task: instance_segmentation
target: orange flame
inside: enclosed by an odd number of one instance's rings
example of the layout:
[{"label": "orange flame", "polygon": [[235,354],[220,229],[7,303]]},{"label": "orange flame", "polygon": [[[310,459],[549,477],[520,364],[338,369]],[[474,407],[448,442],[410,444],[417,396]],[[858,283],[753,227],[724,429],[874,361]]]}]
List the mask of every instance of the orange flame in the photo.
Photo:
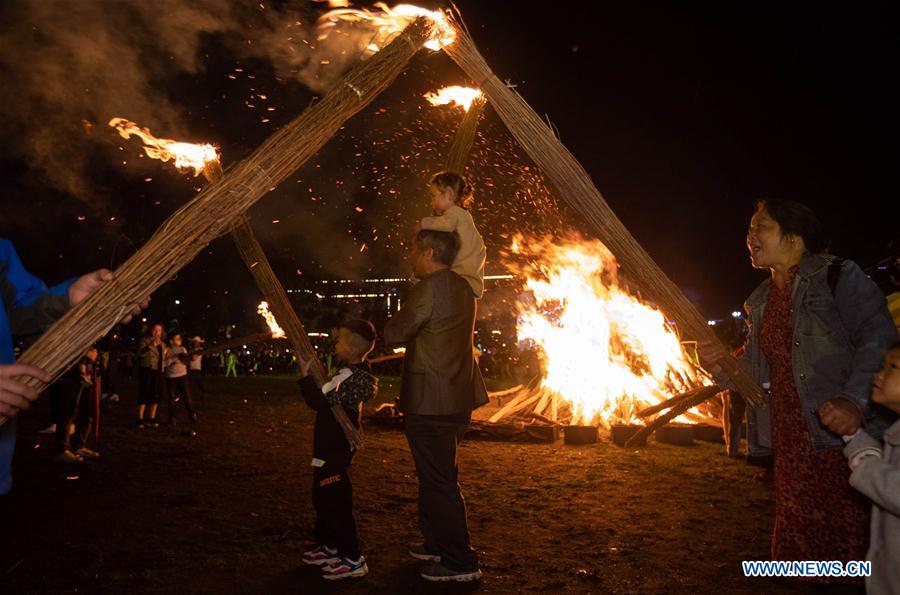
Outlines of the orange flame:
[{"label": "orange flame", "polygon": [[144,143],[144,150],[148,157],[166,162],[174,159],[174,164],[178,169],[193,168],[195,176],[200,175],[207,163],[218,160],[219,156],[215,146],[208,144],[194,144],[156,137],[151,134],[148,128],[142,128],[133,122],[123,118],[114,118],[109,121],[109,126],[114,127],[123,138],[130,139],[132,135],[139,137]]},{"label": "orange flame", "polygon": [[375,53],[388,43],[414,20],[419,17],[428,17],[434,23],[434,32],[431,38],[424,44],[426,48],[436,51],[455,41],[455,33],[443,11],[430,11],[424,8],[409,4],[400,4],[390,8],[385,2],[376,2],[373,10],[348,8],[336,8],[322,15],[317,22],[320,31],[319,40],[327,37],[330,30],[336,27],[339,22],[363,23],[375,30],[375,36],[367,46],[368,53]]},{"label": "orange flame", "polygon": [[[513,242],[531,262],[521,269],[533,300],[520,304],[518,339],[537,345],[545,356],[543,386],[562,397],[572,408],[572,424],[586,423],[607,427],[613,423],[633,423],[637,412],[677,394],[711,382],[704,372],[691,363],[675,333],[660,310],[641,301],[618,284],[616,259],[600,241],[570,240],[555,244],[551,239],[525,241],[518,236]],[[678,421],[689,421],[682,416]]]},{"label": "orange flame", "polygon": [[474,88],[459,86],[448,86],[432,92],[427,93],[423,96],[434,106],[442,106],[451,105],[461,107],[467,112],[475,100],[483,96],[482,92],[478,89]]},{"label": "orange flame", "polygon": [[272,338],[284,338],[286,335],[283,330],[278,324],[273,313],[269,310],[267,301],[262,301],[258,306],[257,312],[264,318],[272,333]]}]

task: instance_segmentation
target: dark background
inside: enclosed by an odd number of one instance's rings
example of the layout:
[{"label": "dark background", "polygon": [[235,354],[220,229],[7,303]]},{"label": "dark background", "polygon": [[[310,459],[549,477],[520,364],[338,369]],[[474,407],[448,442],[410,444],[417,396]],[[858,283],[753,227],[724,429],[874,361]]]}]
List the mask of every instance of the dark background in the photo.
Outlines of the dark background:
[{"label": "dark background", "polygon": [[[510,81],[539,114],[548,116],[620,218],[668,274],[715,319],[739,306],[763,274],[750,268],[743,240],[754,199],[767,196],[800,200],[820,215],[833,241],[833,252],[869,267],[886,254],[886,246],[898,233],[895,69],[898,39],[885,3],[837,9],[721,3],[688,7],[649,3],[611,7],[592,2],[519,3],[463,0],[457,3],[476,42],[497,75]],[[123,141],[105,124],[113,115],[131,118],[160,136],[220,145],[226,167],[246,155],[313,100],[309,78],[291,76],[276,53],[289,43],[279,32],[292,18],[309,24],[325,9],[319,4],[289,2],[255,3],[161,2],[152,16],[127,3],[88,2],[71,5],[51,1],[46,12],[20,1],[4,5],[0,66],[4,79],[0,170],[3,176],[0,233],[14,241],[28,267],[50,283],[87,270],[120,265],[170,213],[203,186],[203,180],[141,157],[138,141]],[[424,180],[438,169],[460,113],[428,107],[420,95],[443,85],[469,82],[445,55],[420,52],[397,82],[291,178],[251,210],[253,225],[281,279],[290,288],[319,279],[406,275],[403,253],[413,222],[428,211]],[[468,172],[477,189],[476,220],[489,246],[489,273],[504,272],[498,253],[515,230],[541,234],[581,226],[565,209],[489,109]],[[198,328],[230,322],[253,324],[259,295],[227,237],[215,242],[155,296],[150,317],[177,317]],[[178,48],[161,47],[154,27],[177,40],[194,40]],[[122,44],[107,52],[110,36]]]}]

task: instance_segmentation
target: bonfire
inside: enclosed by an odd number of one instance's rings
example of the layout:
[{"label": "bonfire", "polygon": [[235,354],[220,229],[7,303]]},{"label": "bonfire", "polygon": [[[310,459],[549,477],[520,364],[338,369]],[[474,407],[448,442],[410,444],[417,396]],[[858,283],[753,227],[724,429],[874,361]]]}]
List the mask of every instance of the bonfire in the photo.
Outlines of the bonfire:
[{"label": "bonfire", "polygon": [[[550,238],[541,239],[516,237],[507,256],[508,266],[525,280],[522,297],[518,302],[517,335],[521,347],[536,349],[541,355],[541,375],[527,385],[505,393],[510,399],[490,419],[490,423],[518,419],[525,421],[542,420],[553,424],[594,426],[608,428],[615,424],[635,424],[654,406],[654,412],[669,408],[660,406],[673,397],[705,387],[715,388],[708,375],[690,358],[673,325],[655,305],[643,301],[620,282],[616,259],[603,243],[573,238],[557,242]],[[680,422],[714,421],[695,409],[675,417]]]}]

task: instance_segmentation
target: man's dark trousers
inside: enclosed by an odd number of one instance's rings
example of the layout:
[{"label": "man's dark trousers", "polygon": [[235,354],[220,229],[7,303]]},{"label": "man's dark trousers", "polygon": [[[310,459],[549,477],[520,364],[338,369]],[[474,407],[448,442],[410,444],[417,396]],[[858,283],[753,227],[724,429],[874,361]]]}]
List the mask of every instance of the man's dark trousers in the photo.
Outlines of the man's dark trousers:
[{"label": "man's dark trousers", "polygon": [[420,527],[425,538],[425,549],[440,554],[442,566],[455,571],[475,571],[478,567],[477,557],[470,544],[465,505],[458,483],[457,449],[459,440],[470,420],[470,413],[452,415],[426,415],[406,414],[405,419],[405,430],[419,480],[419,513]]}]

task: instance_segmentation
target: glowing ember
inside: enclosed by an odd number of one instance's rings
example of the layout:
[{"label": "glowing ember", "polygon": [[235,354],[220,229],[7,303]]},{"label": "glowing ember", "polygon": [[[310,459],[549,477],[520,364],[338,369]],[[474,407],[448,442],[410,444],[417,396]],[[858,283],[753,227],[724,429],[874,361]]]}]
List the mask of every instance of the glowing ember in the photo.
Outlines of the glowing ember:
[{"label": "glowing ember", "polygon": [[148,157],[166,162],[174,159],[174,165],[180,169],[193,168],[195,176],[200,175],[207,163],[218,160],[218,153],[216,148],[209,144],[193,144],[155,137],[150,133],[149,129],[140,127],[136,124],[123,118],[114,118],[109,121],[109,126],[114,127],[123,138],[130,139],[132,135],[139,137],[144,143],[144,150]]},{"label": "glowing ember", "polygon": [[635,413],[679,393],[711,382],[687,357],[678,337],[659,310],[642,302],[618,285],[616,259],[600,241],[572,240],[554,244],[550,239],[525,241],[520,237],[514,241],[520,251],[529,261],[520,272],[527,278],[526,287],[535,299],[519,305],[518,340],[532,342],[544,353],[544,376],[541,387],[562,398],[571,410],[571,424],[592,424],[607,427],[614,423],[631,423],[636,420]]},{"label": "glowing ember", "polygon": [[319,40],[327,37],[331,29],[335,28],[339,22],[362,23],[375,30],[375,36],[368,44],[367,51],[371,53],[377,52],[399,34],[414,20],[419,17],[428,17],[434,23],[434,34],[425,44],[426,48],[436,51],[455,41],[455,33],[444,13],[440,11],[431,11],[411,4],[402,4],[392,7],[383,2],[374,3],[375,10],[344,8],[336,8],[322,15],[318,20]]},{"label": "glowing ember", "polygon": [[258,306],[257,312],[264,318],[272,333],[272,338],[283,338],[287,336],[278,324],[274,316],[270,311],[268,307],[268,303],[266,301],[262,301]]},{"label": "glowing ember", "polygon": [[459,86],[447,86],[435,92],[426,93],[424,97],[434,106],[441,106],[452,105],[462,107],[465,112],[469,110],[473,102],[478,98],[482,97],[482,92],[478,89]]}]

